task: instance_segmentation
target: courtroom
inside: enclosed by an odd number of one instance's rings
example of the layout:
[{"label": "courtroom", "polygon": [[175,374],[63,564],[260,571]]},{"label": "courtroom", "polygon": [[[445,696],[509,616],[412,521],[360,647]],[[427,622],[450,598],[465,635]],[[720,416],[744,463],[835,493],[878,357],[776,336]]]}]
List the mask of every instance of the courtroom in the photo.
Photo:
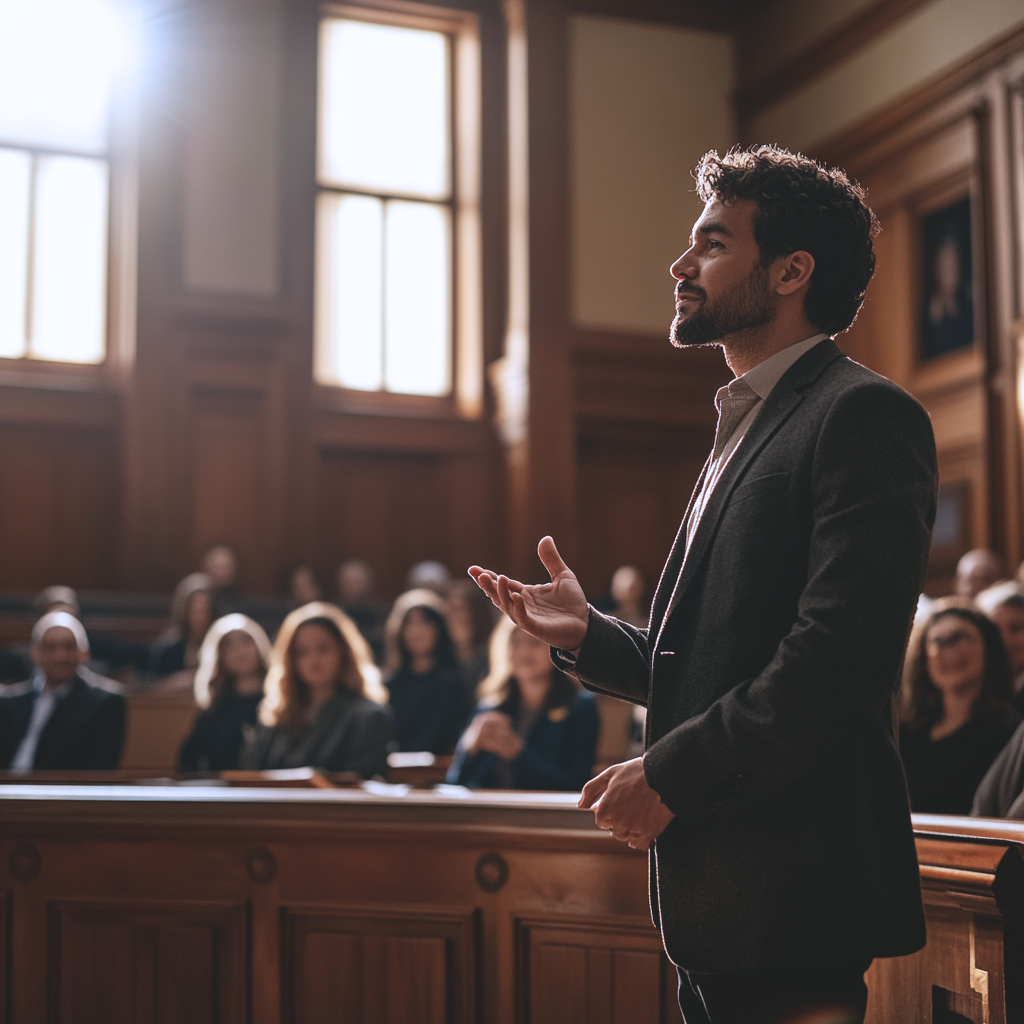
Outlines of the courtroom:
[{"label": "courtroom", "polygon": [[0,1024],[1024,1024],[1024,1],[993,0],[0,0]]}]

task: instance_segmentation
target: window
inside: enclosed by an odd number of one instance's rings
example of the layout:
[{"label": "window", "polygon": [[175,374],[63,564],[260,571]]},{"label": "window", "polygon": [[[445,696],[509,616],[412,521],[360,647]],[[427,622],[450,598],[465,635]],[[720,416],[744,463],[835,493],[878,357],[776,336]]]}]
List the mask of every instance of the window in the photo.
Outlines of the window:
[{"label": "window", "polygon": [[0,0],[0,356],[98,364],[106,356],[109,210],[110,206],[110,122],[114,82],[127,50],[127,31],[121,12],[106,0],[58,0],[45,4],[14,0]]},{"label": "window", "polygon": [[[317,156],[315,370],[318,382],[360,392],[382,392],[439,398],[455,395],[465,412],[467,391],[474,391],[464,364],[478,364],[465,337],[474,334],[473,314],[458,316],[475,286],[466,273],[475,225],[475,173],[457,175],[459,147],[468,148],[453,127],[459,112],[453,67],[466,43],[465,22],[431,24],[430,19],[416,18],[405,24],[398,16],[340,8],[345,14],[329,15],[320,22]],[[457,253],[460,232],[468,251]]]}]

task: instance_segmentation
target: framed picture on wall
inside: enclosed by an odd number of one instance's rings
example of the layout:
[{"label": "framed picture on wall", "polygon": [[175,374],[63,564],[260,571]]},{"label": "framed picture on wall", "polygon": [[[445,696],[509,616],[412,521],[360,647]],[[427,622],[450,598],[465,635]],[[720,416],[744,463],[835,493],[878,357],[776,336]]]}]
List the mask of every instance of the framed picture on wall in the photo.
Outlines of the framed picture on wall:
[{"label": "framed picture on wall", "polygon": [[970,348],[975,341],[975,313],[972,250],[971,200],[967,195],[960,199],[922,216],[920,224],[921,307],[919,313],[919,356],[922,362],[950,353]]}]

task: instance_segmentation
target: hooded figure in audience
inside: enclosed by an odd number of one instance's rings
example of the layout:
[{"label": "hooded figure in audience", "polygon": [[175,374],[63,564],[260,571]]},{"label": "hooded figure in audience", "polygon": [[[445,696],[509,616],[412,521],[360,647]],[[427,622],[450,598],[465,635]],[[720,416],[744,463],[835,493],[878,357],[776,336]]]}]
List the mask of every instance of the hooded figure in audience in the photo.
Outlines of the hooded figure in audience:
[{"label": "hooded figure in audience", "polygon": [[480,687],[480,700],[471,723],[460,738],[447,781],[472,788],[577,791],[591,778],[600,723],[594,699],[552,665],[548,646],[516,627],[509,619],[502,619],[494,631],[490,651],[491,671]]},{"label": "hooded figure in audience", "polygon": [[37,669],[32,679],[0,688],[0,767],[7,769],[104,770],[118,767],[125,734],[125,702],[120,685],[90,671],[86,666],[90,656],[87,635],[79,620],[63,610],[44,614],[32,630],[32,657]]},{"label": "hooded figure in audience", "polygon": [[205,573],[192,573],[181,580],[175,589],[172,605],[172,625],[153,642],[149,653],[148,669],[155,677],[160,678],[198,666],[200,646],[215,616],[215,592],[212,580]]},{"label": "hooded figure in audience", "polygon": [[1013,680],[1013,701],[1017,712],[1024,715],[1024,591],[1021,584],[1015,581],[1004,581],[986,589],[977,595],[976,604],[998,627],[1008,654]]},{"label": "hooded figure in audience", "polygon": [[998,628],[981,612],[969,607],[941,602],[933,613],[914,630],[906,660],[903,685],[904,723],[900,730],[900,753],[905,767],[912,808],[917,813],[970,814],[977,786],[1020,722],[1010,703],[1010,667]]},{"label": "hooded figure in audience", "polygon": [[446,754],[452,751],[466,721],[471,705],[466,695],[452,641],[446,625],[444,601],[428,590],[413,590],[399,597],[388,620],[385,633],[386,667],[391,673],[388,679],[389,702],[394,713],[396,743],[398,751],[428,751],[435,754]]},{"label": "hooded figure in audience", "polygon": [[391,715],[368,644],[350,619],[338,607],[322,602],[313,602],[290,613],[284,620],[273,649],[257,726],[248,733],[238,767],[259,770],[308,767],[331,771],[353,771],[367,779],[386,774],[388,748],[392,731]]},{"label": "hooded figure in audience", "polygon": [[264,693],[264,681],[270,657],[270,642],[262,627],[245,615],[232,613],[217,620],[208,631],[201,647],[194,685],[196,703],[200,710],[190,734],[184,742],[179,754],[179,770],[184,772],[201,771],[221,771],[237,768],[246,728],[256,726],[258,708]]}]

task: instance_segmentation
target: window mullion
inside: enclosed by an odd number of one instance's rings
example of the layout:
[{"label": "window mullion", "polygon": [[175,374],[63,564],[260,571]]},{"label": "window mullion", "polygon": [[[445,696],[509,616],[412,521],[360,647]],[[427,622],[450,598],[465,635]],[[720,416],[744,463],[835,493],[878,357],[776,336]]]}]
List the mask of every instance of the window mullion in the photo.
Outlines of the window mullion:
[{"label": "window mullion", "polygon": [[35,251],[37,183],[39,156],[31,151],[30,156],[29,190],[26,239],[25,300],[24,331],[25,355],[30,357],[33,353],[32,345],[34,334]]}]

